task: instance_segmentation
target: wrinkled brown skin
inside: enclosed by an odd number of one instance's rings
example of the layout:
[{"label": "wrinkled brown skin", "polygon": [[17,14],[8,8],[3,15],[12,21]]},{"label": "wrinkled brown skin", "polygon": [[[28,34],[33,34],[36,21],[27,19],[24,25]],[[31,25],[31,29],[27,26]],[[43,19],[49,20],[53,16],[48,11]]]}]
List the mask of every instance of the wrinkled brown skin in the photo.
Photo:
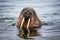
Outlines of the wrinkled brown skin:
[{"label": "wrinkled brown skin", "polygon": [[[20,14],[16,23],[16,25],[19,29],[20,28],[23,16],[23,14],[25,11],[29,11],[33,14],[32,17],[30,21],[29,27],[32,28],[40,28],[42,25],[41,19],[40,21],[34,9],[30,7],[27,7],[23,9]],[[27,23],[27,21],[25,21],[23,27],[26,27]],[[33,19],[32,20],[32,18],[33,18]]]}]

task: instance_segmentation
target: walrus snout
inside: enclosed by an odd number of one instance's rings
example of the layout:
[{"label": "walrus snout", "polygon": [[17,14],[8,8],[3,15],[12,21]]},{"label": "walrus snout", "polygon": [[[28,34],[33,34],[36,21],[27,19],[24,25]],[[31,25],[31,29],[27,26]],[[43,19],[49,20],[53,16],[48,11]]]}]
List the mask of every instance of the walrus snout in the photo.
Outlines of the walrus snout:
[{"label": "walrus snout", "polygon": [[28,19],[29,18],[33,17],[32,16],[32,13],[30,12],[25,12],[23,16]]}]

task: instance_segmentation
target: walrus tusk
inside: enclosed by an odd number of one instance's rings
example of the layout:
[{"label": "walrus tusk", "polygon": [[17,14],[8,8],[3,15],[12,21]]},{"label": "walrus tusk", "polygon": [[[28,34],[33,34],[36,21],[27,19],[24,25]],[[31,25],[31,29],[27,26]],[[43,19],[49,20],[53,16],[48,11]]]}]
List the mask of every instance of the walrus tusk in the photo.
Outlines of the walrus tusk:
[{"label": "walrus tusk", "polygon": [[22,22],[20,28],[21,29],[23,25],[24,21],[25,18],[23,16]]},{"label": "walrus tusk", "polygon": [[29,17],[27,25],[27,30],[29,27],[30,19]]}]

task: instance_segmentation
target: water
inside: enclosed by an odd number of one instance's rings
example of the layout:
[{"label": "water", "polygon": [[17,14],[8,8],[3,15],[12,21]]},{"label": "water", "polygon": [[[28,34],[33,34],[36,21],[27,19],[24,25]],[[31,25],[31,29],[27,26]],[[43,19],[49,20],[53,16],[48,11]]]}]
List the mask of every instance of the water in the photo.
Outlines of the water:
[{"label": "water", "polygon": [[[60,0],[0,0],[0,40],[60,40],[60,16],[59,18],[60,14]],[[41,36],[37,36],[32,39],[27,39],[21,38],[18,36],[17,35],[18,31],[15,25],[16,22],[21,10],[25,7],[28,7],[26,6],[34,8],[37,13],[38,16],[41,20],[43,24],[41,29],[38,30],[38,31],[40,35]]]}]

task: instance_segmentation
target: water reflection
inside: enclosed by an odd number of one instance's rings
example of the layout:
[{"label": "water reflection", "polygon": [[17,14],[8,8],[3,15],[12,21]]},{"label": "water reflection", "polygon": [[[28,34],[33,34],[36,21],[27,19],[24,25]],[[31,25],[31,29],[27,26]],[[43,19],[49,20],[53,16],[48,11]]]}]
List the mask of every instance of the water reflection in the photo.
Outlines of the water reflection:
[{"label": "water reflection", "polygon": [[23,30],[19,31],[18,37],[19,36],[20,38],[24,38],[27,39],[25,38],[29,39],[33,39],[33,37],[40,36],[40,34],[36,31],[38,30],[33,29],[29,32],[31,33],[23,32],[25,33],[21,33],[22,31]]}]

